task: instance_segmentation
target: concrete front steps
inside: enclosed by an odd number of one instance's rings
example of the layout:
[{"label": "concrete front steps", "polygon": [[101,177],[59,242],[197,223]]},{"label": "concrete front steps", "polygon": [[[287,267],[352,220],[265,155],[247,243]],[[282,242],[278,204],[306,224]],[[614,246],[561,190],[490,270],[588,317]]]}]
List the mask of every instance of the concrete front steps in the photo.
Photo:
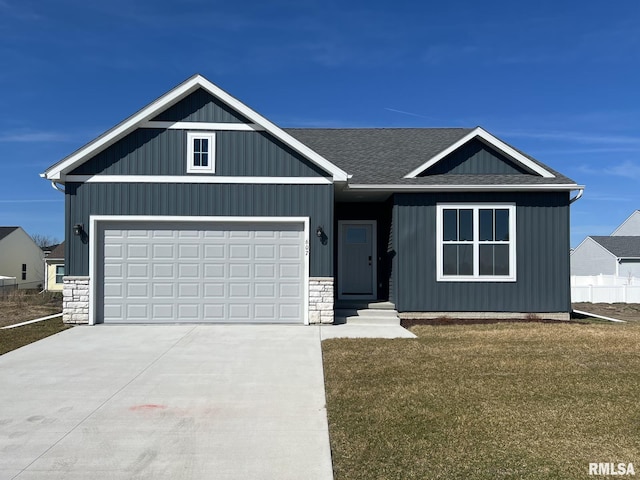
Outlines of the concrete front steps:
[{"label": "concrete front steps", "polygon": [[335,303],[334,314],[334,324],[377,325],[400,325],[400,319],[393,303],[386,301],[374,301],[370,302],[366,301],[349,301],[341,300]]}]

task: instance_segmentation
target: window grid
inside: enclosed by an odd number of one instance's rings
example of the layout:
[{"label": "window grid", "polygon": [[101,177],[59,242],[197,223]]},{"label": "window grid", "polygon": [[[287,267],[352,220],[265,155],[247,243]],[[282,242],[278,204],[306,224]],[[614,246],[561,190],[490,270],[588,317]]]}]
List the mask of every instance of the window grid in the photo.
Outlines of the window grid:
[{"label": "window grid", "polygon": [[55,283],[57,284],[61,284],[63,283],[64,271],[64,265],[57,265],[56,268],[55,279]]},{"label": "window grid", "polygon": [[[437,232],[438,236],[437,247],[438,273],[436,278],[440,281],[515,281],[516,277],[515,267],[516,263],[515,250],[515,204],[479,204],[475,205],[455,204],[440,204],[437,210]],[[471,212],[471,239],[465,233],[469,227],[463,225],[461,212]],[[451,262],[447,263],[445,259],[455,257],[455,269],[451,268]],[[455,213],[455,239],[452,233],[451,223]]]},{"label": "window grid", "polygon": [[187,132],[187,173],[215,173],[215,132],[210,132],[204,133],[202,132]]}]

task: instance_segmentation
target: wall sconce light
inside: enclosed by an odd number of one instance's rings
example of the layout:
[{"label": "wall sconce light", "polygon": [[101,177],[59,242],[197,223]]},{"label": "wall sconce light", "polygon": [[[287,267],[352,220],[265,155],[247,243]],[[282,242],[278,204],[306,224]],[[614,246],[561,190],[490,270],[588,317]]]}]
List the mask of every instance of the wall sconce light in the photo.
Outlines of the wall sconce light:
[{"label": "wall sconce light", "polygon": [[318,226],[316,230],[316,235],[318,238],[322,238],[324,234],[323,226]]},{"label": "wall sconce light", "polygon": [[84,228],[83,229],[83,224],[75,224],[73,227],[73,232],[75,236],[79,236],[83,234]]}]

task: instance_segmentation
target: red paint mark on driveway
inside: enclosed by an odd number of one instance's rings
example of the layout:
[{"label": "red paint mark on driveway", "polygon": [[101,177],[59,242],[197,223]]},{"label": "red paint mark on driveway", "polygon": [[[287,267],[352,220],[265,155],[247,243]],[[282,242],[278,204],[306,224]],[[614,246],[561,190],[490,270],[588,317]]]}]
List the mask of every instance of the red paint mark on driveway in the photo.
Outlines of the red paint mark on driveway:
[{"label": "red paint mark on driveway", "polygon": [[143,404],[141,405],[136,405],[129,408],[129,410],[134,411],[151,411],[161,409],[166,409],[167,407],[166,405],[154,404]]}]

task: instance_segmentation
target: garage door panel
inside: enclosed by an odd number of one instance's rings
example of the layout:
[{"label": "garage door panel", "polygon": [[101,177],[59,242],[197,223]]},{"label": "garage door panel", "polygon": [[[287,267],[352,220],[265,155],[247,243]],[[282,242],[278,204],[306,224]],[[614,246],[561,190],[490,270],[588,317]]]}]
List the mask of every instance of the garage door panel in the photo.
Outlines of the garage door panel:
[{"label": "garage door panel", "polygon": [[104,245],[102,262],[104,303],[102,307],[105,322],[121,323],[134,322],[146,323],[153,322],[169,323],[190,322],[255,322],[302,323],[304,311],[304,232],[301,224],[282,223],[272,224],[220,223],[168,224],[146,222],[130,230],[119,226],[112,228],[104,227]]},{"label": "garage door panel", "polygon": [[127,283],[127,295],[129,298],[136,297],[147,298],[149,295],[149,283]]}]

